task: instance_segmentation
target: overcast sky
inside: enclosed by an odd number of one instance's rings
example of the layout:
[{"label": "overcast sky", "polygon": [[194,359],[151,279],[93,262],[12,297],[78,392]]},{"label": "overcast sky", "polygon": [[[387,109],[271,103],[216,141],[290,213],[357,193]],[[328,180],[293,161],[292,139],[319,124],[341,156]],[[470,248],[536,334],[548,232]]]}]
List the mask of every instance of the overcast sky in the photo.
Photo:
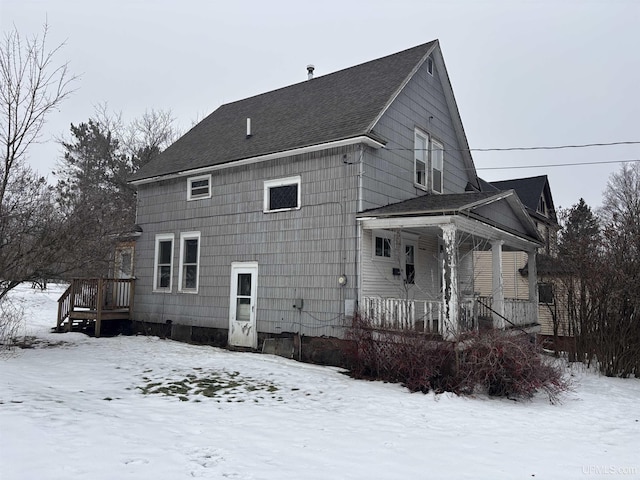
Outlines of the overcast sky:
[{"label": "overcast sky", "polygon": [[[309,2],[298,0],[240,1],[168,0],[0,0],[0,22],[3,33],[15,26],[23,36],[40,32],[45,21],[50,25],[49,46],[66,42],[57,60],[69,62],[71,71],[80,75],[75,94],[50,116],[40,145],[30,151],[30,163],[43,174],[51,172],[62,153],[54,138],[69,136],[69,126],[89,120],[97,104],[107,103],[111,111],[121,111],[126,121],[140,116],[148,109],[171,110],[183,131],[222,104],[306,80],[306,64],[314,63],[316,77],[434,40],[439,39],[471,149],[640,141],[640,0],[557,0],[553,1],[417,0],[328,0]],[[592,207],[598,206],[609,175],[620,168],[620,163],[585,166],[548,167],[552,164],[640,159],[640,145],[543,151],[509,152],[472,152],[479,175],[488,181],[548,174],[556,207],[570,207],[582,196]],[[530,168],[492,169],[534,165]]]}]

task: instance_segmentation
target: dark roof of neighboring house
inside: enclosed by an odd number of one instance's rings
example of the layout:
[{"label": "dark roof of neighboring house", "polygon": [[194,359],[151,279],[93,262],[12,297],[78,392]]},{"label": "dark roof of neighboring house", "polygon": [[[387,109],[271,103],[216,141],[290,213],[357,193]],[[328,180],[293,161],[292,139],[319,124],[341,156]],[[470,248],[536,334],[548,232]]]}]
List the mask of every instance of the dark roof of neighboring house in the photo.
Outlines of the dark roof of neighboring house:
[{"label": "dark roof of neighboring house", "polygon": [[[246,99],[223,105],[199,123],[156,158],[131,177],[132,181],[161,176],[314,145],[353,138],[364,135],[377,139],[372,129],[378,117],[417,69],[437,45],[439,41],[436,40],[407,50],[359,65]],[[251,119],[251,136],[247,137],[246,126],[247,118]]]},{"label": "dark roof of neighboring house", "polygon": [[446,194],[429,194],[388,205],[363,211],[358,215],[363,216],[383,216],[406,215],[432,213],[436,214],[440,214],[444,212],[456,212],[475,205],[477,202],[481,202],[496,195],[496,192],[464,192],[466,193]]},{"label": "dark roof of neighboring house", "polygon": [[[572,265],[568,265],[564,263],[556,257],[544,254],[536,254],[536,268],[538,276],[553,276],[570,275],[574,273],[575,269]],[[528,263],[524,264],[523,268],[519,269],[520,273],[524,276],[528,276]]]},{"label": "dark roof of neighboring house", "polygon": [[524,206],[535,212],[539,206],[540,199],[544,192],[545,185],[547,184],[548,180],[546,175],[532,177],[490,182],[491,186],[498,190],[515,190]]}]

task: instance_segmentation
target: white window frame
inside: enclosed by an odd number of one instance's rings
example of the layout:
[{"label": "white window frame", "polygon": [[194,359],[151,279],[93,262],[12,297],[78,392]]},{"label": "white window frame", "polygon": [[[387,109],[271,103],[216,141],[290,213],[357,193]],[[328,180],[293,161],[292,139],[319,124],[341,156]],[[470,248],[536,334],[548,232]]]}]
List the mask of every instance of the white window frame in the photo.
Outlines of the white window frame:
[{"label": "white window frame", "polygon": [[[429,135],[418,129],[415,129],[414,134],[414,139],[413,182],[415,187],[424,190],[428,190],[429,178],[428,179],[429,165],[429,150],[430,140]],[[418,182],[418,162],[423,163],[424,167],[423,171],[424,177],[424,183]],[[424,140],[424,149],[418,147],[419,139]],[[421,154],[421,158],[417,157]]]},{"label": "white window frame", "polygon": [[[301,208],[301,176],[292,176],[290,177],[268,180],[264,180],[264,194],[263,213],[269,213],[285,211],[298,210]],[[293,207],[274,209],[269,209],[269,197],[270,189],[277,187],[288,186],[290,185],[297,185],[297,205]]]},{"label": "white window frame", "polygon": [[[444,190],[444,144],[441,142],[432,138],[431,137],[429,144],[429,150],[431,189],[432,192],[442,194]],[[434,153],[432,153],[438,149],[441,153],[440,163],[441,168],[439,170],[435,168]],[[435,183],[436,175],[438,175],[440,180],[440,190],[435,190]]]},{"label": "white window frame", "polygon": [[[155,239],[154,262],[154,269],[153,292],[159,292],[170,293],[172,289],[174,257],[175,237],[172,233],[170,234],[156,234]],[[160,287],[158,279],[159,268],[160,242],[171,241],[171,256],[169,266],[169,287]]]},{"label": "white window frame", "polygon": [[[394,236],[392,232],[388,232],[383,230],[374,230],[372,234],[372,257],[374,260],[386,262],[394,262]],[[388,240],[389,244],[389,256],[377,255],[376,246],[377,238]]]},{"label": "white window frame", "polygon": [[[211,198],[212,194],[212,178],[211,174],[194,177],[187,178],[187,201],[206,199]],[[208,184],[208,192],[205,194],[199,194],[193,195],[193,183],[201,180],[207,180]],[[202,186],[197,188],[203,188]]]},{"label": "white window frame", "polygon": [[[192,232],[184,232],[180,233],[180,251],[178,287],[178,291],[184,293],[198,293],[199,287],[200,258],[201,246],[201,233],[197,230]],[[186,288],[183,284],[185,277],[184,273],[185,267],[193,263],[186,264],[184,256],[185,256],[185,244],[187,240],[193,240],[194,238],[198,241],[197,247],[196,270],[196,284],[195,288]]]}]

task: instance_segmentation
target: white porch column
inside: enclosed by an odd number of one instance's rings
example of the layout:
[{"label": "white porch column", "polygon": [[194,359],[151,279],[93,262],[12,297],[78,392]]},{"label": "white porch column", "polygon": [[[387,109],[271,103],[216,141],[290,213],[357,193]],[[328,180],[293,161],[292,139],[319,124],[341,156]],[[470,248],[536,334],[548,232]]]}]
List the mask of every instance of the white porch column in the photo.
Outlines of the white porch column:
[{"label": "white porch column", "polygon": [[532,250],[528,252],[528,281],[529,291],[530,313],[531,317],[529,320],[538,324],[538,307],[539,301],[537,275],[537,265],[536,260],[537,250]]},{"label": "white porch column", "polygon": [[459,290],[457,274],[457,258],[456,227],[452,224],[441,225],[443,234],[444,252],[443,284],[445,314],[442,334],[444,339],[450,340],[456,337],[460,330],[458,317],[459,305]]},{"label": "white porch column", "polygon": [[504,317],[504,290],[502,268],[502,247],[505,241],[501,240],[495,240],[491,242],[492,248],[492,296],[493,322],[493,328],[504,329],[505,325]]}]

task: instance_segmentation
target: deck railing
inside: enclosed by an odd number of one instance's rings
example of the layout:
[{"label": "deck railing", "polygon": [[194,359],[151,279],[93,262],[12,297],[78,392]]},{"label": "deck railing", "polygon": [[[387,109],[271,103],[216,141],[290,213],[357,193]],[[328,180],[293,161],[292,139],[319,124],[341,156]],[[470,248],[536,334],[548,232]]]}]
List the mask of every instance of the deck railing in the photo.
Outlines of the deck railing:
[{"label": "deck railing", "polygon": [[60,331],[66,319],[68,332],[72,329],[74,315],[80,314],[87,318],[95,319],[96,324],[95,329],[96,336],[100,336],[100,326],[104,314],[116,311],[126,311],[127,317],[133,307],[134,279],[90,278],[88,279],[74,279],[58,301],[58,314],[56,330]]}]

